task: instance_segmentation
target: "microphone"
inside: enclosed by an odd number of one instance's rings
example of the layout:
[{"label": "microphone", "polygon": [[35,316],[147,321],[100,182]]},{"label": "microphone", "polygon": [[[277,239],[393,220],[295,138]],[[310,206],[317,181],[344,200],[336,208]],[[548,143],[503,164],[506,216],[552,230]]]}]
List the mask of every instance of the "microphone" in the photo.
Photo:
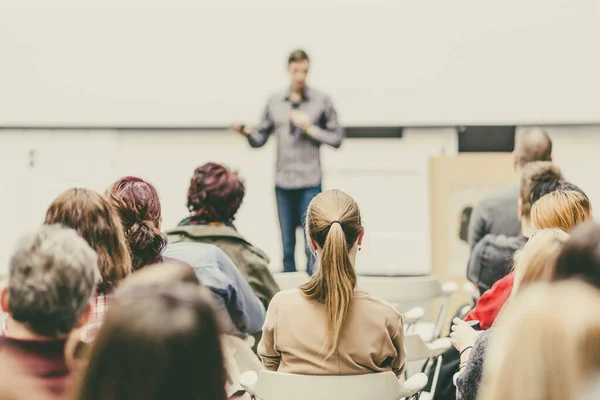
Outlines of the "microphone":
[{"label": "microphone", "polygon": [[[300,137],[302,133],[302,129],[291,122],[290,123],[290,132],[294,137],[298,138]],[[292,102],[291,105],[292,110],[298,110],[300,106],[300,102]]]}]

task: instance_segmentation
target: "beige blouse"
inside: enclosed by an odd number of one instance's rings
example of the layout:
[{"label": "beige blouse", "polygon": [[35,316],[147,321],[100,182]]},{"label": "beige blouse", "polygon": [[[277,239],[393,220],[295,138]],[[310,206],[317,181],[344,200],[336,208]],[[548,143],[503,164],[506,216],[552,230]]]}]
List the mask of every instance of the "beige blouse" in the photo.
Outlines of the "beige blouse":
[{"label": "beige blouse", "polygon": [[324,305],[309,300],[297,289],[282,291],[275,295],[268,308],[261,341],[258,346],[258,353],[264,365],[268,370],[307,375],[354,375],[393,370],[398,376],[405,369],[405,351],[403,341],[403,322],[401,314],[391,305],[357,288],[353,304],[341,332],[338,351],[326,360],[325,335],[326,319]]}]

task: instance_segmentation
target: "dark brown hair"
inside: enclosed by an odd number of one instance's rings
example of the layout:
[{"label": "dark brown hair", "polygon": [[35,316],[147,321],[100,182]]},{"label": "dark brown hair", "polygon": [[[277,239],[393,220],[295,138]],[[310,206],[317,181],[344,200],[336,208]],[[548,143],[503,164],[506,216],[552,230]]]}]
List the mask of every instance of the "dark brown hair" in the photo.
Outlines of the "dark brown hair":
[{"label": "dark brown hair", "polygon": [[180,283],[166,286],[148,291],[141,287],[139,292],[132,290],[116,298],[109,310],[92,349],[88,367],[81,384],[77,400],[121,400],[136,399],[157,400],[170,399],[189,400],[201,398],[207,400],[225,400],[226,375],[216,316],[210,304],[210,295],[201,293],[197,285]]},{"label": "dark brown hair", "polygon": [[243,182],[239,179],[238,175],[222,165],[214,163],[207,163],[197,168],[194,172],[188,191],[187,205],[194,219],[201,223],[220,222],[232,222],[243,200],[245,192],[245,188]]},{"label": "dark brown hair", "polygon": [[59,224],[76,230],[80,236],[84,238],[96,253],[98,257],[98,265],[102,280],[97,288],[98,292],[109,292],[123,279],[132,272],[131,258],[128,249],[122,225],[117,213],[107,200],[97,192],[88,189],[72,188],[64,192],[53,201],[46,213],[45,224]]},{"label": "dark brown hair", "polygon": [[599,289],[600,289],[600,225],[594,222],[586,222],[573,230],[570,238],[563,247],[557,259],[555,271],[555,280],[566,280],[572,278],[579,278]]},{"label": "dark brown hair", "polygon": [[133,267],[136,271],[150,264],[162,262],[162,252],[167,244],[167,238],[159,229],[162,218],[160,201],[156,190],[153,185],[138,177],[128,176],[120,179],[109,189],[108,198],[111,203],[118,213],[124,228],[126,237],[131,254]]},{"label": "dark brown hair", "polygon": [[294,62],[298,62],[305,61],[305,60],[310,61],[310,59],[308,55],[304,50],[300,49],[295,49],[297,50],[292,51],[289,56],[288,59],[288,65]]},{"label": "dark brown hair", "polygon": [[523,166],[521,173],[520,184],[520,197],[523,213],[526,216],[530,216],[532,204],[532,193],[535,186],[543,182],[558,182],[564,178],[559,167],[549,161],[538,161],[529,163]]}]

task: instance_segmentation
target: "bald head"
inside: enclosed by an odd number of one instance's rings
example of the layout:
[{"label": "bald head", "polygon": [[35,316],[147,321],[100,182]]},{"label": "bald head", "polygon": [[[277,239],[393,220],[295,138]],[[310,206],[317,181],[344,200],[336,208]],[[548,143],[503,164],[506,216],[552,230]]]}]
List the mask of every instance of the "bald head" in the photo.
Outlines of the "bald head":
[{"label": "bald head", "polygon": [[535,127],[517,133],[515,145],[515,165],[521,167],[528,163],[536,161],[552,161],[552,142],[548,134],[540,128]]}]

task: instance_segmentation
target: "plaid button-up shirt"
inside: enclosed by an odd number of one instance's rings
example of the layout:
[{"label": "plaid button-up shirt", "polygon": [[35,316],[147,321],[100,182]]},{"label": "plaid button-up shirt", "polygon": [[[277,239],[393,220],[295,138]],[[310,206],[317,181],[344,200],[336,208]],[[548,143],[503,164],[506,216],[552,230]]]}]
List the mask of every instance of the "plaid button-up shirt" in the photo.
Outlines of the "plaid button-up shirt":
[{"label": "plaid button-up shirt", "polygon": [[344,134],[344,129],[339,125],[337,114],[330,98],[317,90],[306,88],[302,102],[293,108],[309,115],[316,129],[315,135],[310,136],[291,125],[291,117],[292,105],[289,98],[289,91],[271,96],[267,104],[259,125],[247,138],[252,147],[261,147],[266,143],[270,135],[274,134],[277,139],[276,187],[290,189],[312,187],[321,184],[321,178],[320,145],[326,144],[336,148],[340,147]]},{"label": "plaid button-up shirt", "polygon": [[104,294],[98,294],[92,298],[91,303],[92,309],[88,321],[79,331],[80,340],[85,343],[89,343],[93,342],[102,324],[105,314],[108,309],[108,305],[109,297]]}]

